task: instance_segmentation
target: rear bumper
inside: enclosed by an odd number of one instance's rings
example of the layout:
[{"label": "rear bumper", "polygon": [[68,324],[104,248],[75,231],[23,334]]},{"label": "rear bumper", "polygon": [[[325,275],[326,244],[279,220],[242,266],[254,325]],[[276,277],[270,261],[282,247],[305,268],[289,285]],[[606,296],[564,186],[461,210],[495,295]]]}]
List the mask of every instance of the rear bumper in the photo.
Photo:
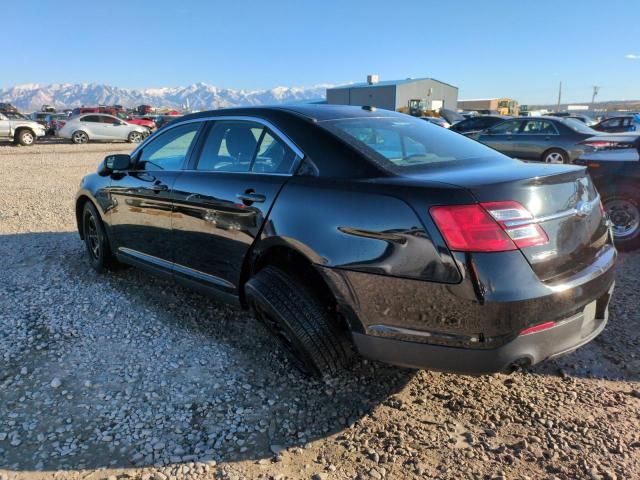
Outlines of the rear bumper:
[{"label": "rear bumper", "polygon": [[460,348],[406,341],[353,332],[353,338],[357,349],[364,357],[399,366],[469,374],[486,374],[507,371],[516,365],[529,366],[573,351],[591,341],[603,331],[608,320],[608,305],[613,289],[612,284],[609,291],[597,300],[590,303],[580,312],[566,319],[557,322],[555,326],[539,332],[520,335],[511,341],[497,348],[488,349]]}]

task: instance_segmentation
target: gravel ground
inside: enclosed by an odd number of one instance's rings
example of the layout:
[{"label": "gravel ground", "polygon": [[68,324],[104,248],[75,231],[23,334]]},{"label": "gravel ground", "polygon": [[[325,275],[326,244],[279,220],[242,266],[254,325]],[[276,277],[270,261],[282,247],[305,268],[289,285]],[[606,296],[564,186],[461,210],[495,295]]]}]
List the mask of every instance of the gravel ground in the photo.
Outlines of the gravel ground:
[{"label": "gravel ground", "polygon": [[21,478],[160,479],[175,478],[376,479],[433,478],[640,479],[640,318],[638,296],[639,252],[621,255],[609,326],[598,339],[575,353],[539,367],[509,375],[474,377],[398,369],[364,361],[342,376],[320,382],[306,380],[290,368],[262,329],[251,317],[182,288],[129,268],[98,276],[88,266],[74,223],[73,198],[81,176],[95,169],[106,152],[131,150],[130,144],[84,145],[47,144],[26,148],[0,145],[0,257],[3,267],[0,271],[0,480]]}]

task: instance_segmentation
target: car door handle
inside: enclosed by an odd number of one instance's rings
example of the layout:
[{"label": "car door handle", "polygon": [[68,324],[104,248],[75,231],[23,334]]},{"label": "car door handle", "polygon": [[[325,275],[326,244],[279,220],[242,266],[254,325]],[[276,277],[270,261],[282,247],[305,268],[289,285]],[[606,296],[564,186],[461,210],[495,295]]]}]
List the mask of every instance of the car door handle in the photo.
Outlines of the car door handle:
[{"label": "car door handle", "polygon": [[247,192],[239,194],[235,196],[245,204],[256,203],[263,203],[266,199],[265,195],[252,192]]},{"label": "car door handle", "polygon": [[166,191],[168,190],[168,186],[166,185],[161,184],[159,185],[154,185],[149,189],[151,190],[157,193],[157,192]]}]

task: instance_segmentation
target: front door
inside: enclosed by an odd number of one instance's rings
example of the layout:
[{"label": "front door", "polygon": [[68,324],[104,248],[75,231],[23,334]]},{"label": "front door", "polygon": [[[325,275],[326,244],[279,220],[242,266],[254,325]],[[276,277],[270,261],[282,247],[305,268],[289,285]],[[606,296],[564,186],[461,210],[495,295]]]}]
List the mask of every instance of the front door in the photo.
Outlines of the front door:
[{"label": "front door", "polygon": [[168,269],[172,261],[171,250],[172,205],[171,190],[182,171],[183,164],[189,157],[197,133],[201,123],[191,123],[172,128],[144,145],[133,158],[134,165],[131,171],[113,174],[109,193],[114,206],[109,213],[116,253]]},{"label": "front door", "polygon": [[192,166],[179,177],[174,186],[174,273],[177,278],[181,277],[215,287],[226,293],[237,294],[243,262],[248,251],[261,230],[271,207],[281,188],[286,183],[297,156],[283,140],[261,123],[241,120],[219,120],[209,124],[200,153],[194,156]]},{"label": "front door", "polygon": [[10,135],[11,124],[7,117],[0,113],[0,138],[8,138]]},{"label": "front door", "polygon": [[478,139],[481,142],[491,147],[508,156],[514,157],[518,158],[519,154],[517,147],[518,137],[523,121],[521,120],[508,120],[481,133]]},{"label": "front door", "polygon": [[126,140],[128,135],[129,129],[126,123],[113,116],[107,115],[100,115],[100,126],[102,134],[104,139],[115,139]]}]

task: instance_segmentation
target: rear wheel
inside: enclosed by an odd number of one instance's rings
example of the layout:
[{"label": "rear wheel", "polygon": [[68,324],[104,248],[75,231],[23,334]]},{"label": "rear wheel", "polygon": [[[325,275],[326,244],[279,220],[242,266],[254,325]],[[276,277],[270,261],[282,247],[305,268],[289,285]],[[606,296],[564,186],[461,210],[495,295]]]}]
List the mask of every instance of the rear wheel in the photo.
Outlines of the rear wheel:
[{"label": "rear wheel", "polygon": [[82,131],[77,131],[72,134],[72,142],[75,144],[83,144],[88,143],[89,139],[89,138],[86,132]]},{"label": "rear wheel", "polygon": [[616,246],[622,250],[628,250],[640,247],[640,190],[628,187],[623,187],[614,191],[602,193],[603,205],[607,214],[613,225],[612,229]]},{"label": "rear wheel", "polygon": [[131,132],[130,132],[127,139],[129,143],[139,143],[145,138],[145,134],[135,131]]},{"label": "rear wheel", "polygon": [[16,142],[21,145],[26,146],[30,146],[34,144],[36,139],[35,135],[32,130],[27,129],[23,129],[18,132],[16,138]]},{"label": "rear wheel", "polygon": [[112,269],[118,264],[112,255],[102,221],[94,205],[88,200],[83,207],[82,223],[84,240],[90,263],[93,268],[99,273],[103,272],[106,269]]},{"label": "rear wheel", "polygon": [[564,164],[569,163],[569,159],[568,154],[564,151],[560,149],[550,149],[543,153],[542,157],[542,161],[546,163],[559,164]]},{"label": "rear wheel", "polygon": [[295,278],[274,267],[268,266],[251,278],[246,286],[247,299],[258,320],[265,324],[272,335],[277,338],[294,365],[304,373],[313,376],[320,376],[326,374],[333,374],[348,366],[353,356],[353,349],[347,333],[341,326],[328,307],[311,289]]}]

